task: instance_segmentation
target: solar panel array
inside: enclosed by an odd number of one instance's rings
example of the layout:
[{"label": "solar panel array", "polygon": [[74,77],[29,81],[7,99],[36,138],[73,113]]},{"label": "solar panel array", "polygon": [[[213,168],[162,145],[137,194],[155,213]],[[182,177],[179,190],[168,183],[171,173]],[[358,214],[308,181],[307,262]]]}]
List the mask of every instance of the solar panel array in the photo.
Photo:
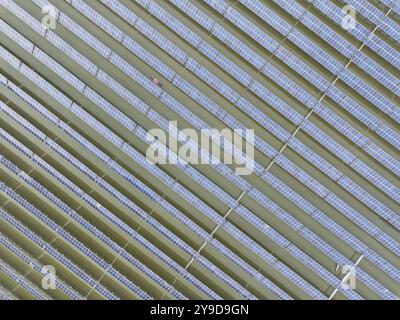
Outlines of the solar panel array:
[{"label": "solar panel array", "polygon": [[[400,299],[400,1],[353,0],[0,0],[0,299]],[[238,176],[230,164],[151,164],[146,158],[146,133],[153,128],[168,129],[168,121],[177,121],[178,128],[254,129],[255,167],[252,175]],[[357,13],[355,28],[342,28],[344,5],[351,5]],[[56,287],[49,290],[42,287],[50,265],[56,269]],[[43,8],[55,8],[55,28],[43,28],[43,19],[49,18]],[[350,289],[344,286],[350,275],[346,267],[355,269],[356,286]],[[177,146],[166,143],[169,151],[177,153]],[[155,84],[150,77],[158,78],[162,86]]]}]

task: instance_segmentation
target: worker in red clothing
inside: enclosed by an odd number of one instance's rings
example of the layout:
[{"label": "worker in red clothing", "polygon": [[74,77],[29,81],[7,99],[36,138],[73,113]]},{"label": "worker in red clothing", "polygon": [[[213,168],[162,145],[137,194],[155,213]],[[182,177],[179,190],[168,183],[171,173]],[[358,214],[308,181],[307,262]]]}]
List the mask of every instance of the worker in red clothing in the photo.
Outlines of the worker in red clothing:
[{"label": "worker in red clothing", "polygon": [[160,80],[156,79],[158,78],[152,77],[151,78],[152,82],[158,86],[159,87],[161,87],[161,83]]}]

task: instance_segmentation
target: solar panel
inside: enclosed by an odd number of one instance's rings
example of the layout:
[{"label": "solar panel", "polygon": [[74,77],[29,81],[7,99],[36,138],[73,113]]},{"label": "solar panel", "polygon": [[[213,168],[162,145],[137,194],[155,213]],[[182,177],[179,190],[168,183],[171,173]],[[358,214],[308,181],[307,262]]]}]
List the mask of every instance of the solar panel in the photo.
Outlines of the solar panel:
[{"label": "solar panel", "polygon": [[[344,13],[336,1],[313,1],[135,0],[32,0],[0,0],[0,218],[5,227],[0,229],[0,246],[7,254],[0,262],[0,299],[240,299],[256,300],[263,299],[384,299],[399,300],[400,262],[400,191],[399,186],[400,55],[398,49],[400,4],[394,1],[369,2],[343,1],[357,12],[354,28],[342,28]],[[252,128],[255,140],[246,144],[254,149],[253,168],[249,175],[238,175],[233,163],[218,162],[214,152],[229,149],[234,161],[244,145],[212,135],[206,146],[187,132],[225,128],[237,133]],[[57,290],[46,290],[38,280],[46,276],[43,260],[32,258],[37,249],[47,255],[57,271]],[[161,160],[180,159],[178,164],[151,163],[147,154],[155,140],[160,149],[158,156]],[[187,162],[181,147],[215,162],[207,164]],[[176,121],[179,132],[160,140],[153,129],[168,132],[171,121]],[[356,286],[349,289],[344,284],[350,275],[348,267],[356,269]],[[24,265],[31,265],[37,278],[28,279],[18,271]],[[56,27],[45,26],[52,20]]]}]

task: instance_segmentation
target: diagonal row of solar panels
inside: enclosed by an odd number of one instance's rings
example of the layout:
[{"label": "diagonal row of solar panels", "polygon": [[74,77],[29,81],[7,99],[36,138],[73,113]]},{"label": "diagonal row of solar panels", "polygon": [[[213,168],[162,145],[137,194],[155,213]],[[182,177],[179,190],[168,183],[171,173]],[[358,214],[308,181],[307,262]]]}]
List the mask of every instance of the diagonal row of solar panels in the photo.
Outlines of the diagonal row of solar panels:
[{"label": "diagonal row of solar panels", "polygon": [[[398,299],[400,295],[400,202],[399,175],[400,66],[398,2],[346,1],[358,11],[356,29],[342,30],[340,1],[295,1],[81,0],[0,0],[0,145],[0,202],[1,298],[74,299],[193,299]],[[232,165],[153,165],[146,160],[146,132],[153,128],[168,129],[168,121],[177,121],[179,128],[254,128],[255,170],[250,176],[237,176]],[[54,265],[57,271],[57,289],[48,291],[40,287],[44,265]],[[42,8],[48,4],[58,9],[56,29],[44,30]],[[347,291],[342,284],[348,277],[343,266],[356,266],[356,289]],[[161,79],[162,88],[151,82],[150,75]],[[168,149],[177,154],[178,146],[167,143]],[[213,144],[222,147],[216,138]]]}]

